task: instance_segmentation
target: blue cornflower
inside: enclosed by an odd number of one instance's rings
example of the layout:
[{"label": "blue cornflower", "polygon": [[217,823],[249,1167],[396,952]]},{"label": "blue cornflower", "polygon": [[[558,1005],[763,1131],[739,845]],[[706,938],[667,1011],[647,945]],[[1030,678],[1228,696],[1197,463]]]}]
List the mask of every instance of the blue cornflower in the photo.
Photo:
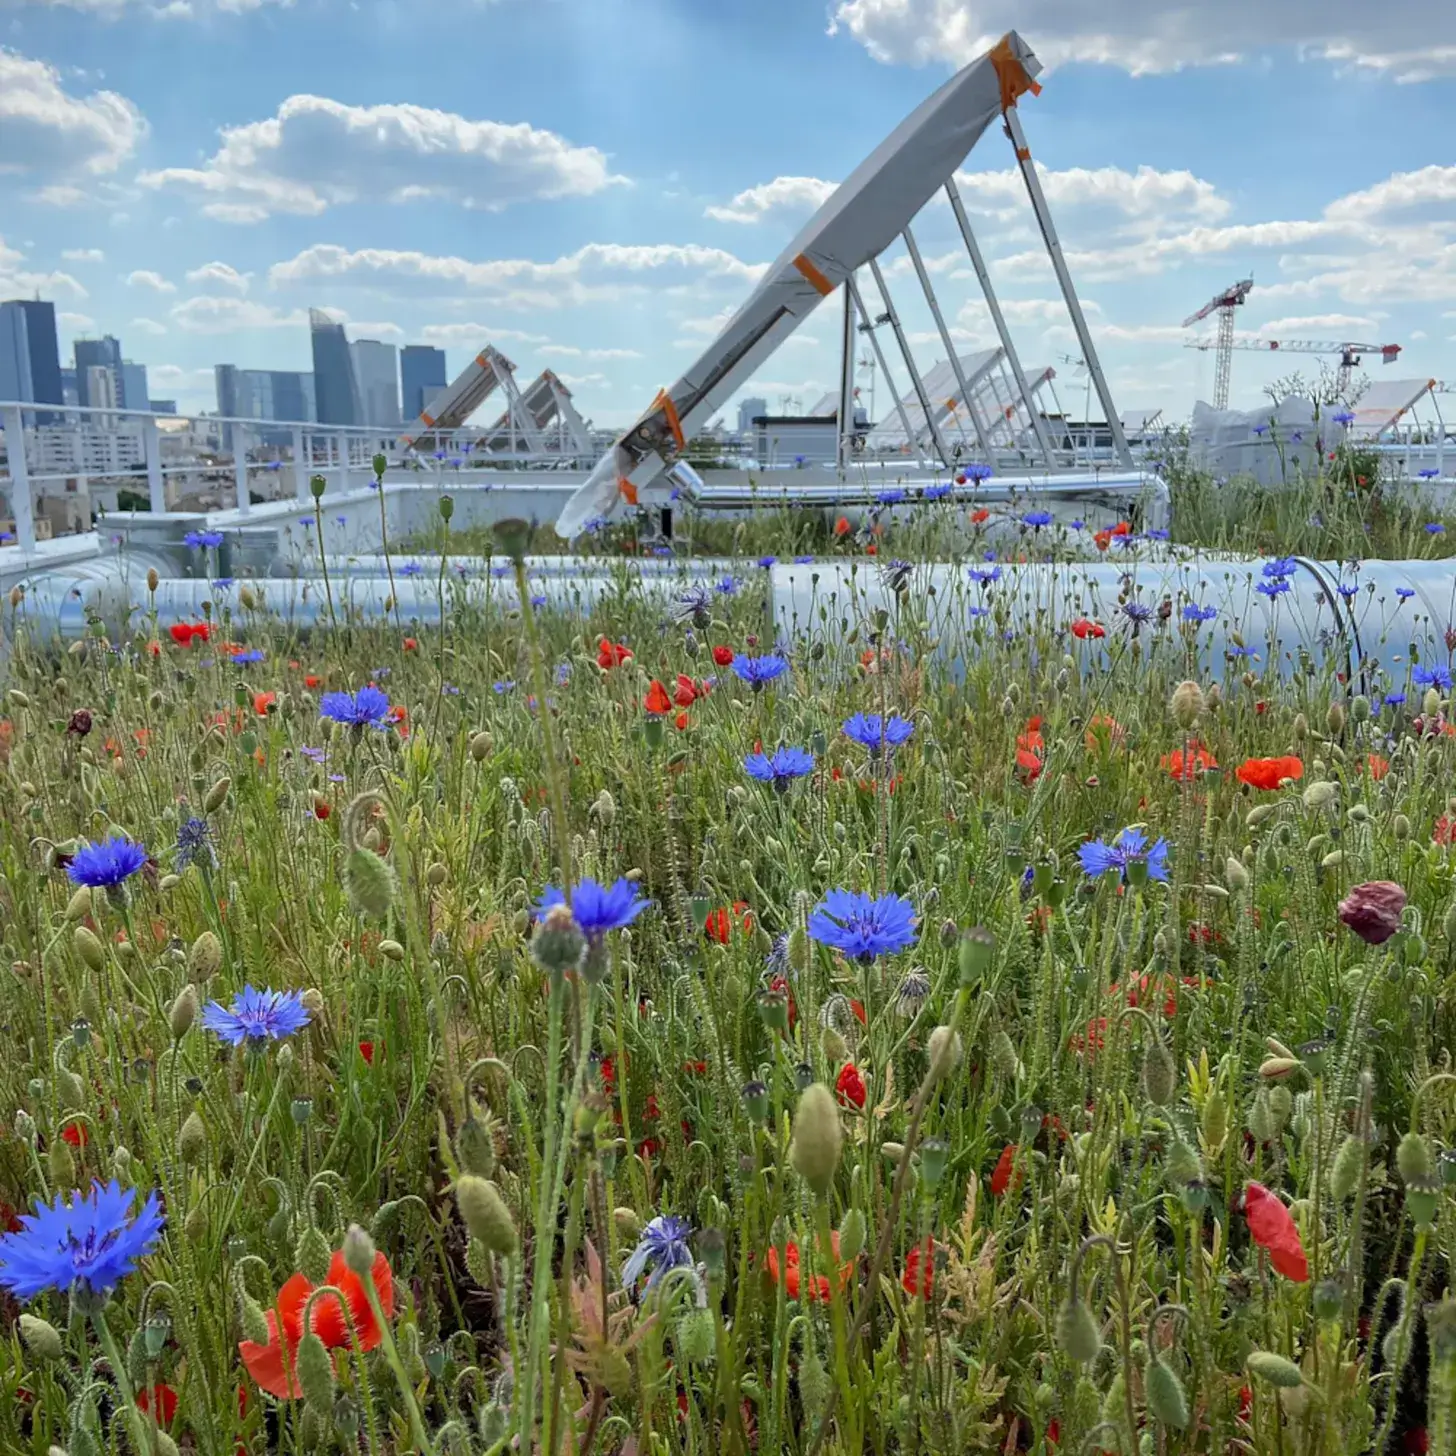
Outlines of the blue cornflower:
[{"label": "blue cornflower", "polygon": [[557,686],[564,686],[568,684],[571,678],[571,663],[563,661],[557,665],[555,677]]},{"label": "blue cornflower", "polygon": [[965,608],[967,615],[974,618],[988,616],[991,610],[987,607],[973,604]]},{"label": "blue cornflower", "polygon": [[768,569],[774,566],[777,562],[777,557],[773,555],[765,555],[758,558],[758,566],[764,569]]},{"label": "blue cornflower", "polygon": [[1407,587],[1396,587],[1395,592],[1396,596],[1402,600],[1408,600],[1414,597],[1416,594],[1414,589]]},{"label": "blue cornflower", "polygon": [[210,867],[216,862],[211,840],[211,828],[207,821],[197,816],[191,816],[181,824],[178,831],[175,861],[177,869],[184,869],[195,861]]},{"label": "blue cornflower", "polygon": [[1070,529],[1079,532],[1086,529],[1085,522],[1079,519],[1075,519],[1068,523]]},{"label": "blue cornflower", "polygon": [[961,472],[969,482],[978,483],[990,478],[993,473],[992,469],[989,465],[977,463],[965,466]]},{"label": "blue cornflower", "polygon": [[[588,877],[575,884],[571,894],[570,909],[576,925],[589,944],[599,943],[606,934],[631,924],[651,902],[638,895],[636,883],[621,877],[609,888]],[[546,886],[535,908],[537,918],[541,919],[553,908],[567,903],[564,893],[556,886]]]},{"label": "blue cornflower", "polygon": [[533,608],[538,609],[544,609],[547,604],[547,598],[545,594],[539,593],[535,593],[530,596],[530,603]]},{"label": "blue cornflower", "polygon": [[923,500],[934,502],[944,499],[951,494],[952,488],[951,483],[938,483],[922,488],[921,495]]},{"label": "blue cornflower", "polygon": [[347,517],[344,515],[337,515],[335,519],[336,524],[343,528],[347,523]]},{"label": "blue cornflower", "polygon": [[715,583],[714,590],[718,595],[729,596],[735,595],[739,589],[740,583],[736,578],[730,575],[722,578]]},{"label": "blue cornflower", "polygon": [[868,962],[879,956],[900,951],[915,943],[917,936],[914,906],[909,900],[892,893],[875,898],[862,893],[836,889],[829,892],[808,918],[807,928],[811,937],[853,959]]},{"label": "blue cornflower", "polygon": [[247,983],[228,1008],[213,1000],[202,1011],[202,1025],[236,1048],[246,1041],[260,1043],[266,1040],[279,1040],[292,1035],[311,1023],[311,1012],[304,1006],[300,992],[259,990]]},{"label": "blue cornflower", "polygon": [[1210,605],[1201,605],[1194,603],[1189,603],[1183,608],[1182,617],[1185,622],[1196,623],[1212,620],[1218,616],[1218,609]]},{"label": "blue cornflower", "polygon": [[164,1221],[157,1192],[152,1192],[134,1216],[135,1191],[114,1181],[104,1185],[97,1180],[88,1194],[74,1192],[68,1204],[60,1193],[49,1204],[37,1203],[34,1213],[20,1217],[20,1230],[0,1238],[0,1284],[19,1300],[30,1300],[48,1290],[66,1294],[80,1285],[93,1298],[104,1299],[121,1280],[135,1270],[137,1260],[154,1250]]},{"label": "blue cornflower", "polygon": [[814,755],[807,750],[790,747],[780,747],[772,754],[754,753],[745,758],[744,767],[749,776],[766,783],[771,783],[778,792],[786,792],[793,780],[812,773],[815,765]]},{"label": "blue cornflower", "polygon": [[1265,562],[1261,574],[1266,578],[1284,578],[1294,573],[1297,569],[1297,560],[1293,557],[1277,557]]},{"label": "blue cornflower", "polygon": [[1344,426],[1348,426],[1354,422],[1355,418],[1353,411],[1347,410],[1343,410],[1336,413],[1332,416],[1334,423]]},{"label": "blue cornflower", "polygon": [[507,564],[503,564],[492,567],[491,575],[496,579],[504,579],[513,574],[513,569],[511,565]]},{"label": "blue cornflower", "polygon": [[1352,600],[1359,592],[1358,584],[1341,582],[1337,586],[1338,593],[1347,601]]},{"label": "blue cornflower", "polygon": [[1399,691],[1395,691],[1385,695],[1383,701],[1383,706],[1393,707],[1397,707],[1404,704],[1407,700],[1407,695],[1403,692]]},{"label": "blue cornflower", "polygon": [[1020,518],[1023,525],[1035,529],[1050,525],[1052,520],[1052,514],[1047,511],[1035,511],[1024,513]]},{"label": "blue cornflower", "polygon": [[355,727],[372,726],[383,726],[391,706],[387,693],[372,685],[367,685],[354,692],[329,692],[322,695],[320,702],[320,716],[335,722]]},{"label": "blue cornflower", "polygon": [[498,695],[504,695],[509,693],[515,689],[516,683],[512,680],[498,680],[493,682],[492,687],[494,692]]},{"label": "blue cornflower", "polygon": [[79,849],[67,866],[67,875],[73,884],[94,888],[112,888],[121,884],[146,864],[148,856],[143,846],[123,836],[113,834],[99,844],[88,844]]},{"label": "blue cornflower", "polygon": [[793,558],[794,564],[797,565],[811,564],[815,559],[813,555],[798,555]]},{"label": "blue cornflower", "polygon": [[878,504],[882,506],[891,506],[903,503],[907,499],[906,490],[895,488],[880,492],[877,497]]},{"label": "blue cornflower", "polygon": [[907,742],[914,732],[914,724],[894,714],[885,722],[879,714],[865,714],[858,711],[843,723],[842,730],[847,737],[869,750],[872,755],[878,755],[882,747],[895,748]]},{"label": "blue cornflower", "polygon": [[316,522],[315,516],[306,516],[299,519],[299,525],[304,528],[312,528]]},{"label": "blue cornflower", "polygon": [[1226,649],[1226,654],[1230,657],[1241,658],[1257,656],[1255,647],[1245,644],[1230,644]]},{"label": "blue cornflower", "polygon": [[1269,427],[1265,425],[1254,426],[1254,433],[1258,436],[1262,437],[1267,431]]},{"label": "blue cornflower", "polygon": [[1424,468],[1418,472],[1420,478],[1428,480],[1437,478],[1441,472],[1435,468]]},{"label": "blue cornflower", "polygon": [[1170,539],[1170,533],[1167,529],[1154,528],[1148,530],[1145,534],[1148,539],[1162,542]]},{"label": "blue cornflower", "polygon": [[221,577],[213,580],[212,585],[215,590],[222,591],[228,591],[234,584],[234,578],[230,577]]},{"label": "blue cornflower", "polygon": [[1145,604],[1134,600],[1130,600],[1122,605],[1121,609],[1125,616],[1136,626],[1148,622],[1152,616],[1152,608]]},{"label": "blue cornflower", "polygon": [[998,565],[987,568],[981,567],[972,567],[968,568],[971,579],[983,587],[998,581],[1002,575],[1002,570]]},{"label": "blue cornflower", "polygon": [[766,654],[758,657],[736,654],[732,662],[732,668],[737,677],[751,686],[754,691],[761,691],[764,686],[778,678],[788,671],[788,661],[778,654]]},{"label": "blue cornflower", "polygon": [[251,649],[233,653],[230,658],[234,665],[242,666],[255,664],[264,660],[265,654],[261,649]]},{"label": "blue cornflower", "polygon": [[423,574],[423,566],[419,563],[411,560],[400,567],[400,575],[407,577],[415,577]]},{"label": "blue cornflower", "polygon": [[1412,669],[1412,679],[1415,684],[1424,687],[1436,686],[1446,692],[1452,688],[1452,675],[1449,668],[1440,664],[1434,664],[1430,666],[1418,666]]},{"label": "blue cornflower", "polygon": [[679,620],[684,621],[692,620],[699,628],[706,628],[710,619],[712,602],[712,594],[705,585],[698,583],[688,588],[678,597],[675,612]]},{"label": "blue cornflower", "polygon": [[217,548],[223,543],[224,535],[221,531],[210,530],[194,531],[186,532],[184,539],[184,545],[194,549]]},{"label": "blue cornflower", "polygon": [[1127,879],[1129,866],[1143,864],[1150,879],[1167,882],[1168,877],[1167,858],[1169,850],[1168,842],[1162,838],[1149,845],[1147,837],[1140,829],[1129,827],[1122,830],[1110,844],[1101,840],[1089,841],[1080,846],[1078,853],[1084,872],[1091,878],[1097,878],[1114,871],[1123,879]]},{"label": "blue cornflower", "polygon": [[1256,591],[1272,599],[1281,594],[1291,592],[1292,584],[1286,577],[1277,577],[1270,580],[1258,582],[1256,586]]},{"label": "blue cornflower", "polygon": [[688,1220],[672,1215],[658,1215],[651,1219],[642,1231],[638,1244],[622,1269],[622,1282],[625,1288],[632,1289],[645,1271],[651,1270],[647,1282],[647,1289],[652,1290],[668,1271],[681,1267],[692,1267],[693,1258],[688,1241],[692,1231]]},{"label": "blue cornflower", "polygon": [[1437,535],[1444,534],[1446,529],[1445,525],[1439,522],[1430,522],[1425,524],[1424,528],[1427,533],[1433,535]]}]

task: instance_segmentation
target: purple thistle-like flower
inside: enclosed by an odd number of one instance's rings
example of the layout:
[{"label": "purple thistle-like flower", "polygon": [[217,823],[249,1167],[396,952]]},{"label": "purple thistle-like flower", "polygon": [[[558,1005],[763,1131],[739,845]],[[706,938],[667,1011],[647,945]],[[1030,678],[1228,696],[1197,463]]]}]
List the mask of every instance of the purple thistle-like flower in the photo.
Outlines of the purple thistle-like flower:
[{"label": "purple thistle-like flower", "polygon": [[243,666],[255,664],[264,660],[265,654],[261,649],[251,649],[231,654],[231,662],[237,666]]},{"label": "purple thistle-like flower", "polygon": [[1256,588],[1257,592],[1272,599],[1281,594],[1289,593],[1292,589],[1292,585],[1288,578],[1278,577],[1257,583]]},{"label": "purple thistle-like flower", "polygon": [[1433,535],[1437,535],[1444,534],[1446,530],[1445,524],[1438,522],[1430,522],[1425,524],[1424,528],[1427,533]]},{"label": "purple thistle-like flower", "polygon": [[868,962],[882,955],[896,953],[915,943],[918,937],[914,906],[909,900],[892,893],[875,898],[863,893],[837,889],[829,891],[807,919],[807,930],[813,939],[840,951],[848,958]]},{"label": "purple thistle-like flower", "polygon": [[951,494],[953,487],[950,482],[933,484],[922,488],[921,495],[923,500],[933,502],[943,500]]},{"label": "purple thistle-like flower", "polygon": [[260,1043],[266,1040],[279,1040],[292,1035],[310,1023],[312,1015],[303,1004],[301,994],[293,991],[258,990],[248,983],[238,994],[229,1008],[214,1000],[203,1009],[201,1024],[235,1047],[247,1041]]},{"label": "purple thistle-like flower", "polygon": [[898,487],[880,492],[877,497],[877,503],[882,506],[893,506],[903,503],[907,497],[906,491]]},{"label": "purple thistle-like flower", "polygon": [[648,1270],[647,1290],[651,1290],[672,1269],[692,1266],[693,1258],[689,1242],[692,1230],[688,1220],[672,1215],[658,1215],[651,1219],[644,1228],[637,1245],[623,1267],[621,1281],[630,1290]]},{"label": "purple thistle-like flower", "polygon": [[112,888],[121,884],[146,864],[148,856],[143,846],[123,836],[113,834],[99,844],[84,845],[67,866],[67,877],[76,885],[94,888]]},{"label": "purple thistle-like flower", "polygon": [[372,685],[367,685],[354,692],[326,692],[320,700],[320,714],[322,718],[353,727],[383,727],[391,707],[387,693]]},{"label": "purple thistle-like flower", "polygon": [[1139,626],[1149,621],[1153,614],[1153,609],[1145,603],[1130,600],[1122,604],[1121,609],[1123,613],[1134,626]]},{"label": "purple thistle-like flower", "polygon": [[988,568],[978,567],[967,568],[971,579],[984,587],[1000,580],[1002,573],[1000,566],[992,566]]},{"label": "purple thistle-like flower", "polygon": [[150,1193],[140,1210],[133,1214],[136,1193],[114,1181],[104,1185],[97,1181],[89,1193],[74,1192],[69,1203],[59,1193],[50,1204],[38,1203],[34,1213],[20,1217],[21,1229],[0,1238],[0,1284],[19,1300],[29,1300],[49,1290],[66,1294],[81,1285],[93,1298],[104,1299],[123,1278],[135,1271],[136,1262],[155,1248],[164,1221],[157,1192]]},{"label": "purple thistle-like flower", "polygon": [[1182,615],[1184,621],[1190,623],[1198,623],[1212,620],[1218,616],[1218,609],[1210,605],[1201,605],[1194,603],[1189,603],[1183,608]]},{"label": "purple thistle-like flower", "polygon": [[198,861],[210,868],[217,862],[211,839],[211,829],[208,821],[197,816],[191,816],[179,826],[175,859],[176,868],[181,870]]}]

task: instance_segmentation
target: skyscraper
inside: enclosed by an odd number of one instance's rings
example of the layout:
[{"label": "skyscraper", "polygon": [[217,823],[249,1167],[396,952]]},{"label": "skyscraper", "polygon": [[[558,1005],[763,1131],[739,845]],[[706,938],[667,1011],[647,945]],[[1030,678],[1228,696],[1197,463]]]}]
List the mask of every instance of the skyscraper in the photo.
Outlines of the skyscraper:
[{"label": "skyscraper", "polygon": [[29,352],[27,317],[14,301],[0,304],[0,400],[27,401],[34,397]]},{"label": "skyscraper", "polygon": [[343,325],[335,322],[321,310],[311,308],[309,312],[318,421],[325,424],[356,425],[360,423],[360,397],[353,359]]},{"label": "skyscraper", "polygon": [[[59,404],[65,403],[61,376],[54,304],[39,300],[12,300],[0,304],[0,398]],[[59,416],[45,414],[36,416],[41,424],[56,422]]]},{"label": "skyscraper", "polygon": [[351,348],[361,407],[360,423],[395,428],[401,423],[396,346],[378,341],[365,339],[353,342]]},{"label": "skyscraper", "polygon": [[150,400],[146,365],[123,359],[120,370],[120,385],[119,396],[120,406],[127,409],[148,410]]},{"label": "skyscraper", "polygon": [[89,398],[89,380],[88,371],[93,367],[100,366],[112,370],[115,376],[116,389],[112,392],[119,397],[122,359],[120,342],[115,338],[109,335],[97,340],[77,339],[74,344],[74,354],[79,402],[84,407],[101,407]]},{"label": "skyscraper", "polygon": [[746,437],[752,434],[754,430],[753,422],[755,418],[767,414],[767,401],[759,397],[744,398],[740,403],[738,414],[738,433]]},{"label": "skyscraper", "polygon": [[443,350],[430,346],[412,345],[403,347],[400,356],[403,413],[406,420],[414,420],[421,416],[429,401],[447,385],[446,358]]},{"label": "skyscraper", "polygon": [[115,409],[120,407],[119,394],[119,380],[117,372],[108,366],[98,364],[89,366],[86,371],[85,386],[89,407],[96,409]]}]

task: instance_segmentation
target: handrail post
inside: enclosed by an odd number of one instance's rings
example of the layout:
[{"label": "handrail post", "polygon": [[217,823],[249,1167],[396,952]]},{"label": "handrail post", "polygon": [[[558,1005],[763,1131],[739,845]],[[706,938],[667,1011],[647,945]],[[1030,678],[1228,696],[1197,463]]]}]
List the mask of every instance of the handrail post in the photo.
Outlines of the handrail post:
[{"label": "handrail post", "polygon": [[17,543],[25,555],[33,555],[36,548],[34,513],[26,455],[23,410],[16,406],[4,410],[4,422],[11,487],[10,491]]}]

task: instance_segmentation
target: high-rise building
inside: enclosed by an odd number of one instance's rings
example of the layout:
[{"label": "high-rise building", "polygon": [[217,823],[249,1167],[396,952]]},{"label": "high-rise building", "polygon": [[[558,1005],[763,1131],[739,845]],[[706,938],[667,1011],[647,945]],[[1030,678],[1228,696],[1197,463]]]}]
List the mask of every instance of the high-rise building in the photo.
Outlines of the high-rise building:
[{"label": "high-rise building", "polygon": [[403,415],[406,420],[413,421],[423,413],[429,401],[447,385],[446,358],[443,350],[430,346],[410,345],[404,347],[400,355]]},{"label": "high-rise building", "polygon": [[62,402],[67,405],[76,406],[80,404],[77,372],[74,367],[63,366],[60,371],[62,387]]},{"label": "high-rise building", "polygon": [[[215,366],[218,414],[227,418],[282,422],[287,427],[263,432],[263,442],[287,444],[292,440],[292,425],[314,422],[317,418],[313,375],[306,371],[279,371],[239,369],[231,364],[220,364]],[[223,449],[232,448],[232,427],[225,424],[222,428]]]},{"label": "high-rise building", "polygon": [[360,424],[396,428],[400,422],[399,378],[396,346],[375,340],[363,339],[353,342],[351,349],[361,408]]},{"label": "high-rise building", "polygon": [[335,322],[321,310],[311,308],[309,312],[318,423],[356,426],[361,423],[360,395],[352,355],[343,325]]},{"label": "high-rise building", "polygon": [[766,399],[757,397],[743,399],[740,403],[738,414],[738,433],[746,438],[754,433],[754,419],[768,414]]},{"label": "high-rise building", "polygon": [[96,364],[88,367],[85,372],[86,396],[89,408],[103,410],[113,410],[120,407],[119,377],[117,371],[106,365]]},{"label": "high-rise building", "polygon": [[[40,300],[11,300],[0,304],[0,398],[58,404],[66,403],[61,378],[54,304]],[[47,413],[36,416],[39,424],[56,423],[60,417]]]},{"label": "high-rise building", "polygon": [[176,415],[178,411],[177,401],[173,399],[160,399],[154,398],[149,400],[149,407],[152,413],[160,415]]},{"label": "high-rise building", "polygon": [[149,406],[149,393],[146,365],[123,359],[120,370],[120,388],[119,392],[120,406],[126,409],[146,410]]},{"label": "high-rise building", "polygon": [[120,372],[122,364],[121,346],[117,339],[109,335],[99,339],[77,339],[73,346],[79,401],[80,405],[91,408],[102,407],[89,397],[89,369],[99,366],[112,370],[115,376],[116,387],[112,392],[114,397],[120,395]]}]

